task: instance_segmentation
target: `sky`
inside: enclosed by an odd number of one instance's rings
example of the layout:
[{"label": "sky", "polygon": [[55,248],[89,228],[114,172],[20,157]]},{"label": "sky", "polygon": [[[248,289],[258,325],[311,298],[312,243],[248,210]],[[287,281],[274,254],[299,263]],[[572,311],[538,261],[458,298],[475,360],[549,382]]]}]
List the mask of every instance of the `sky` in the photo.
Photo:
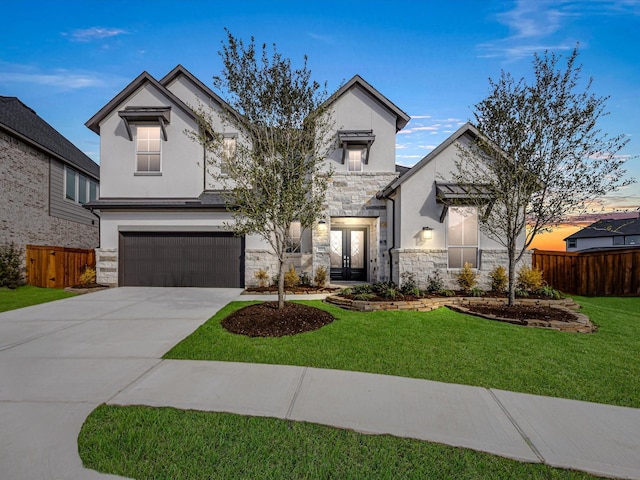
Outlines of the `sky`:
[{"label": "sky", "polygon": [[[3,27],[0,31],[0,95],[17,97],[99,164],[99,137],[83,124],[144,70],[159,79],[180,63],[208,86],[223,67],[219,54],[227,27],[236,38],[276,45],[278,51],[299,66],[306,54],[313,79],[326,84],[330,94],[357,73],[413,118],[397,136],[396,162],[411,167],[473,116],[473,106],[489,94],[489,78],[498,79],[502,71],[531,80],[533,54],[548,51],[568,56],[578,44],[584,79],[593,78],[592,93],[607,97],[607,112],[599,126],[610,135],[625,134],[630,141],[620,153],[627,160],[628,178],[640,178],[640,0],[483,0],[335,1],[313,2],[295,1],[99,0],[2,0]],[[603,198],[605,210],[638,214],[640,207],[640,182]],[[539,237],[538,248],[564,249],[561,239],[578,229],[574,224]],[[593,216],[579,218],[576,226],[591,223]]]}]

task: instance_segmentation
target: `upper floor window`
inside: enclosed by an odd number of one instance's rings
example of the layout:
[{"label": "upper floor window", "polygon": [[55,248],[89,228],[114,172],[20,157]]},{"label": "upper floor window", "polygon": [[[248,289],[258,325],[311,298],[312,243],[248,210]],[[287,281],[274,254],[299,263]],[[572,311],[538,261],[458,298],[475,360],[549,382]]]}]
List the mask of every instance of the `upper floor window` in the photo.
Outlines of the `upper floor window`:
[{"label": "upper floor window", "polygon": [[478,212],[476,207],[449,207],[447,238],[448,238],[448,260],[449,268],[462,268],[465,263],[470,263],[472,268],[478,268]]},{"label": "upper floor window", "polygon": [[347,170],[353,172],[359,172],[363,170],[363,165],[368,164],[370,148],[375,139],[375,135],[373,135],[372,130],[340,130],[338,133],[338,141],[339,145],[342,149],[342,164],[347,163]]},{"label": "upper floor window", "polygon": [[289,235],[287,241],[286,251],[289,253],[300,253],[302,233],[301,222],[295,221],[290,224]]},{"label": "upper floor window", "polygon": [[64,182],[65,199],[71,201],[81,204],[96,200],[98,198],[99,190],[98,183],[65,165]]},{"label": "upper floor window", "polygon": [[577,248],[577,239],[573,238],[575,239],[568,239],[567,242],[567,248]]},{"label": "upper floor window", "polygon": [[136,172],[142,173],[153,172],[161,172],[161,129],[159,125],[145,126],[137,125],[136,146]]},{"label": "upper floor window", "polygon": [[220,170],[223,175],[228,175],[229,171],[228,165],[234,157],[236,152],[237,142],[237,137],[233,134],[225,135],[223,139],[221,165]]}]

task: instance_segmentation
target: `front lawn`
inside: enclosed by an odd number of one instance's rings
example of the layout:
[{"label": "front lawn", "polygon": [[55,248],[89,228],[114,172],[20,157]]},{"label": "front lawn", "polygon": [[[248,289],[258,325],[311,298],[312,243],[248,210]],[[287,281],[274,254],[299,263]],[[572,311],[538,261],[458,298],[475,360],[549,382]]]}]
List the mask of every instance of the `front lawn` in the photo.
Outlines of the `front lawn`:
[{"label": "front lawn", "polygon": [[429,312],[352,312],[318,301],[303,302],[329,311],[336,317],[335,321],[319,330],[288,337],[272,338],[251,338],[226,332],[219,324],[224,317],[249,302],[235,302],[225,307],[215,316],[166,354],[164,358],[230,361],[295,365],[358,371],[427,379],[640,408],[640,353],[637,344],[640,333],[640,298],[575,298],[583,310],[600,328],[595,334],[576,334],[521,327],[460,314],[444,308]]},{"label": "front lawn", "polygon": [[469,450],[385,435],[372,436],[313,424],[258,417],[247,417],[229,414],[134,406],[123,407],[102,405],[91,414],[83,426],[78,439],[79,453],[85,467],[108,473],[139,479],[314,479],[429,479],[434,478],[455,479],[595,479],[586,473],[556,469],[545,465],[523,463]]},{"label": "front lawn", "polygon": [[7,288],[0,288],[0,312],[12,310],[57,300],[74,296],[77,294],[66,292],[61,289],[56,289],[42,288],[26,285],[12,290]]}]

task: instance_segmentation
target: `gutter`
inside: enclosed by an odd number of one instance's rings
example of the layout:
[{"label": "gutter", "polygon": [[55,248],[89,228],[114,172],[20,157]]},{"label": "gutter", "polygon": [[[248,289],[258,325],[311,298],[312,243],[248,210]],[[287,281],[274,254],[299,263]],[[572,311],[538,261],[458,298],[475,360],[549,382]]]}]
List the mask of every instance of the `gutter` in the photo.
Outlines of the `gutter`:
[{"label": "gutter", "polygon": [[[389,201],[392,203],[392,207],[391,240],[391,245],[387,250],[389,261],[389,281],[392,281],[393,265],[393,260],[391,250],[395,248],[395,200],[388,196],[387,189],[376,194],[376,199],[384,199]],[[387,212],[389,211],[387,208]]]}]

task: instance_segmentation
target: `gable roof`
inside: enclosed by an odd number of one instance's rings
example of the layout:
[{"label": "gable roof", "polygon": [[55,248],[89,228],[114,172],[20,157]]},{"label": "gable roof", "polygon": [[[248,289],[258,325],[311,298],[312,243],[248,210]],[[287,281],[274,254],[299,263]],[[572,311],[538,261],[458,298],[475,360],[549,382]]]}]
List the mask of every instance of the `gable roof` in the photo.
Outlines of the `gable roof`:
[{"label": "gable roof", "polygon": [[173,69],[158,82],[165,87],[166,87],[177,78],[181,76],[185,77],[203,93],[212,99],[221,106],[227,109],[231,109],[233,108],[211,89],[208,87],[183,66],[179,64]]},{"label": "gable roof", "polygon": [[99,176],[99,166],[89,157],[81,151],[73,144],[16,97],[10,97],[0,96],[0,128],[30,145],[74,167],[98,180]]},{"label": "gable roof", "polygon": [[595,238],[619,236],[630,235],[640,235],[640,217],[635,218],[617,219],[601,219],[565,238],[564,240],[583,238]]},{"label": "gable roof", "polygon": [[367,82],[363,78],[356,74],[355,76],[341,87],[324,102],[322,106],[327,106],[334,102],[340,97],[350,90],[358,86],[365,90],[368,94],[394,114],[396,117],[396,132],[404,128],[410,119],[409,115],[397,106]]},{"label": "gable roof", "polygon": [[152,85],[172,102],[191,117],[195,119],[195,114],[187,105],[149,74],[148,72],[144,71],[92,117],[84,124],[90,129],[100,135],[100,123],[114,110],[123,102],[134,93],[148,83]]},{"label": "gable roof", "polygon": [[388,185],[379,195],[381,197],[385,197],[393,192],[403,183],[414,175],[425,165],[429,163],[432,159],[436,157],[444,150],[465,134],[469,134],[475,138],[479,137],[481,135],[477,128],[469,122],[467,122],[423,158],[406,173]]}]

